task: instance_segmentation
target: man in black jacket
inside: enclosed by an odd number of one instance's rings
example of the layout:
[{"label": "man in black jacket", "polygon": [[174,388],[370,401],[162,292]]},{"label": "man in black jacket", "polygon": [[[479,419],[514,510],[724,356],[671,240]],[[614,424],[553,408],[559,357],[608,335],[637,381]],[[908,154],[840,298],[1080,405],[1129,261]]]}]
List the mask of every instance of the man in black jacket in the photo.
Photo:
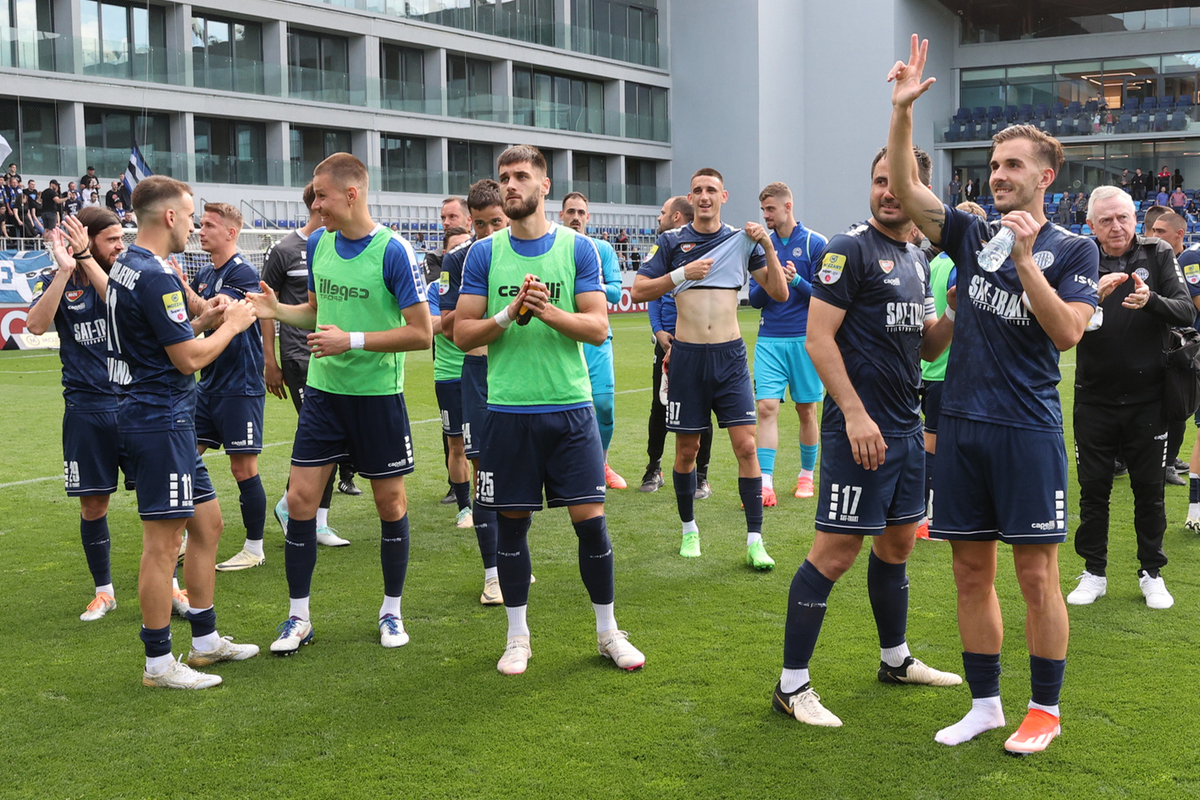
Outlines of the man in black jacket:
[{"label": "man in black jacket", "polygon": [[1164,374],[1162,354],[1170,327],[1191,324],[1195,313],[1172,249],[1165,241],[1135,235],[1136,215],[1131,198],[1117,186],[1096,188],[1090,199],[1088,220],[1101,250],[1099,292],[1100,306],[1077,348],[1074,419],[1080,500],[1080,523],[1075,535],[1075,549],[1086,563],[1077,588],[1067,596],[1068,604],[1090,604],[1107,592],[1106,574],[1109,507],[1114,458],[1120,450],[1127,462],[1134,501],[1134,525],[1138,543],[1139,583],[1149,608],[1165,609],[1174,604],[1159,571],[1167,562],[1162,546],[1166,523],[1164,503],[1164,469],[1167,446],[1167,425],[1162,412]]}]

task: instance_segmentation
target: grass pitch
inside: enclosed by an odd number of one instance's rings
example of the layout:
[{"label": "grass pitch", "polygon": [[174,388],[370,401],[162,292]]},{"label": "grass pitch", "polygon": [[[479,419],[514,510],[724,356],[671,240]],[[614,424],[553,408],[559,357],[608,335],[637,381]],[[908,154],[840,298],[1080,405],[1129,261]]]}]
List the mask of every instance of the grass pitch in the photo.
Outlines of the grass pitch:
[{"label": "grass pitch", "polygon": [[[744,566],[744,530],[729,439],[718,431],[710,474],[715,496],[696,505],[704,556],[692,561],[677,557],[679,526],[670,485],[654,495],[635,491],[644,466],[652,348],[644,314],[613,317],[617,367],[617,425],[609,461],[630,483],[630,490],[611,493],[607,509],[617,568],[617,619],[649,660],[641,672],[622,673],[596,654],[592,612],[578,574],[574,539],[565,510],[538,513],[529,536],[537,581],[530,599],[533,657],[526,675],[506,678],[494,670],[505,641],[504,611],[478,605],[483,570],[472,532],[455,530],[453,508],[437,504],[446,489],[429,353],[409,355],[406,384],[419,468],[407,481],[413,542],[403,609],[411,644],[386,652],[378,643],[376,620],[381,593],[377,521],[370,498],[336,495],[330,521],[353,545],[320,553],[313,591],[315,643],[288,660],[269,656],[217,667],[226,684],[200,693],[143,689],[136,584],[141,533],[132,494],[115,494],[110,512],[118,609],[96,623],[77,620],[93,592],[79,543],[77,501],[64,496],[60,481],[61,394],[57,353],[0,353],[0,731],[0,798],[384,797],[455,798],[862,798],[1199,797],[1196,615],[1200,605],[1200,540],[1183,529],[1187,489],[1168,487],[1167,584],[1178,602],[1168,611],[1148,611],[1137,588],[1129,481],[1118,478],[1114,492],[1109,595],[1090,607],[1071,608],[1072,638],[1063,697],[1063,736],[1044,754],[1019,761],[1003,754],[1002,741],[1021,719],[1029,691],[1022,604],[1005,547],[997,585],[1008,631],[1002,687],[1008,726],[953,749],[933,743],[933,733],[967,711],[968,688],[891,687],[877,683],[878,649],[861,563],[838,582],[812,666],[814,685],[845,728],[809,729],[770,710],[770,693],[778,677],[788,585],[811,542],[816,500],[795,501],[788,490],[799,464],[796,415],[784,411],[776,475],[781,501],[765,514],[765,542],[779,567],[761,575]],[[921,541],[911,557],[910,645],[915,655],[940,668],[961,671],[949,546]],[[217,577],[219,631],[266,647],[288,611],[281,534],[272,518],[267,526],[265,567]],[[295,418],[291,403],[268,396],[262,472],[271,506],[284,490]],[[226,516],[220,558],[236,553],[243,539],[236,488],[223,453],[205,456]],[[1072,589],[1081,564],[1068,543],[1061,551],[1064,592]],[[1069,413],[1074,352],[1064,353],[1064,403]],[[175,622],[175,651],[187,651],[189,626]],[[757,316],[744,311],[741,325],[752,345]]]}]

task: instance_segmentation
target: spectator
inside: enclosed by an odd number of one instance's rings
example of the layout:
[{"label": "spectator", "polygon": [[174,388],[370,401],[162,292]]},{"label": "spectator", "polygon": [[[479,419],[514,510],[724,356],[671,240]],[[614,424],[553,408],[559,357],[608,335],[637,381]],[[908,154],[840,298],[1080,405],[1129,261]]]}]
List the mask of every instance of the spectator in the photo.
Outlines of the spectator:
[{"label": "spectator", "polygon": [[1181,184],[1176,186],[1173,192],[1170,196],[1168,205],[1173,210],[1182,216],[1187,205],[1188,199]]},{"label": "spectator", "polygon": [[[31,178],[27,183],[24,192],[27,199],[26,217],[30,211],[36,219],[40,218],[41,210],[41,196],[39,191],[37,190],[35,181]],[[40,219],[37,227],[40,227]]]},{"label": "spectator", "polygon": [[1065,227],[1071,225],[1072,207],[1072,203],[1068,196],[1064,196],[1063,200],[1059,203],[1055,213],[1055,223]]},{"label": "spectator", "polygon": [[1131,191],[1129,174],[1127,169],[1124,169],[1119,179],[1119,185],[1124,191],[1129,192]]},{"label": "spectator", "polygon": [[102,205],[97,191],[94,190],[89,192],[88,197],[83,201],[82,206],[83,208],[94,207],[102,207]]},{"label": "spectator", "polygon": [[111,210],[116,210],[116,204],[119,199],[124,206],[124,195],[121,189],[121,185],[119,181],[113,180],[111,184],[111,189],[105,194],[105,205]]},{"label": "spectator", "polygon": [[82,200],[78,191],[73,189],[69,189],[66,196],[63,201],[62,212],[64,216],[76,216],[82,207]]},{"label": "spectator", "polygon": [[13,243],[12,240],[19,239],[22,234],[22,224],[18,213],[16,209],[16,200],[14,199],[11,205],[7,201],[3,208],[3,217],[0,221],[1,234],[8,244],[5,245],[10,247]]},{"label": "spectator", "polygon": [[964,190],[964,194],[967,201],[972,202],[976,202],[979,192],[973,178],[968,180]]},{"label": "spectator", "polygon": [[1085,199],[1084,195],[1081,191],[1076,197],[1073,208],[1073,212],[1075,224],[1082,225],[1087,222],[1087,207],[1085,203]]},{"label": "spectator", "polygon": [[1160,185],[1155,200],[1156,205],[1165,206],[1169,206],[1169,197],[1165,186]]},{"label": "spectator", "polygon": [[95,175],[95,168],[89,165],[85,175],[80,178],[79,185],[79,190],[86,195],[87,191],[94,190],[99,191],[100,183],[98,176]]},{"label": "spectator", "polygon": [[1174,172],[1172,180],[1173,182],[1173,187],[1177,189],[1182,188],[1184,181],[1181,171],[1178,167]]},{"label": "spectator", "polygon": [[21,176],[17,171],[17,167],[16,163],[10,163],[8,166],[8,172],[5,176],[6,179],[11,181],[14,177],[19,185],[21,181]]},{"label": "spectator", "polygon": [[1172,177],[1171,173],[1166,165],[1163,165],[1157,177],[1157,187],[1160,192],[1169,192],[1171,188],[1171,181]]},{"label": "spectator", "polygon": [[947,188],[948,189],[949,205],[953,206],[957,206],[960,201],[962,190],[961,177],[960,173],[955,172],[953,177]]},{"label": "spectator", "polygon": [[629,239],[628,234],[626,229],[622,229],[614,243],[614,249],[618,256],[619,262],[624,269],[628,269],[628,259]]},{"label": "spectator", "polygon": [[1197,209],[1194,199],[1190,199],[1186,205],[1184,214],[1187,220],[1191,224],[1197,224],[1197,217],[1200,216],[1200,210]]},{"label": "spectator", "polygon": [[1136,202],[1144,201],[1148,194],[1150,183],[1150,177],[1143,174],[1141,169],[1137,167],[1135,176],[1131,180],[1131,189],[1132,199]]},{"label": "spectator", "polygon": [[55,179],[51,179],[47,188],[41,194],[40,214],[43,230],[52,230],[59,225],[61,207],[64,201],[62,195],[59,182]]},{"label": "spectator", "polygon": [[25,238],[33,238],[40,237],[44,231],[38,218],[37,211],[32,207],[29,193],[22,193],[18,198],[17,215],[21,223],[20,230],[20,235]]}]

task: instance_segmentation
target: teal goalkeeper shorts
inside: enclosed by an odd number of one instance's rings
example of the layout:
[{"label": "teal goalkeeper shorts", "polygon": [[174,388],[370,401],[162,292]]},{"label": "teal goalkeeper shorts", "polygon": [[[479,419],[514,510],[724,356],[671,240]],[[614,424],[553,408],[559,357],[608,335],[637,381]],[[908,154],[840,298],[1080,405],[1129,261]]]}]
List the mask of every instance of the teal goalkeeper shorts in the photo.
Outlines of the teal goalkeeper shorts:
[{"label": "teal goalkeeper shorts", "polygon": [[823,399],[824,387],[805,349],[805,337],[783,339],[759,337],[755,345],[754,378],[756,400],[772,399],[783,400],[785,389],[789,390],[792,401],[796,403],[816,403]]}]

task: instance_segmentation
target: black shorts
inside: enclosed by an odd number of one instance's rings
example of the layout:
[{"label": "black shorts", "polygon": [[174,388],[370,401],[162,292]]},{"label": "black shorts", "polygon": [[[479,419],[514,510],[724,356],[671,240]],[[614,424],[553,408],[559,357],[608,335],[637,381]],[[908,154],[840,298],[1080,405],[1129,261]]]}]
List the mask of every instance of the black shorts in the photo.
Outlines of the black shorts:
[{"label": "black shorts", "polygon": [[297,412],[299,412],[303,403],[305,391],[307,390],[308,361],[304,361],[289,359],[284,359],[280,365],[284,382],[290,393],[291,399]]},{"label": "black shorts", "polygon": [[356,396],[331,393],[308,387],[298,422],[292,457],[292,466],[314,467],[351,460],[359,474],[368,479],[378,479],[406,475],[415,469],[410,428],[403,394],[371,396]]},{"label": "black shorts", "polygon": [[68,497],[108,495],[117,491],[119,467],[128,470],[115,411],[91,413],[64,413],[62,427],[63,459],[65,488]]},{"label": "black shorts", "polygon": [[462,432],[466,457],[470,459],[480,459],[483,434],[489,413],[487,407],[488,388],[487,381],[487,356],[467,355],[464,358],[461,385],[462,399],[461,403],[462,421]]},{"label": "black shorts", "polygon": [[254,454],[261,453],[263,443],[262,434],[265,396],[208,396],[201,392],[197,398],[195,423],[197,443],[213,449],[224,447],[227,454],[247,453]]},{"label": "black shorts", "polygon": [[461,380],[435,382],[435,391],[439,408],[443,433],[447,436],[456,438],[463,437],[463,417]]},{"label": "black shorts", "polygon": [[673,342],[668,369],[667,430],[680,433],[699,433],[711,425],[711,414],[715,412],[720,428],[756,424],[756,407],[744,343],[741,339],[717,344],[693,344],[677,340]]},{"label": "black shorts", "polygon": [[548,507],[559,507],[604,502],[606,490],[603,454],[594,409],[590,405],[583,408],[535,414],[508,413],[492,410],[484,431],[477,486],[476,499],[481,506],[498,510],[525,511],[541,511],[543,490]]},{"label": "black shorts", "polygon": [[820,485],[815,528],[824,532],[875,536],[884,533],[886,527],[919,522],[925,515],[925,480],[923,438],[919,433],[904,437],[884,437],[887,447],[882,464],[874,472],[856,463],[845,430],[823,430],[821,436]]}]

